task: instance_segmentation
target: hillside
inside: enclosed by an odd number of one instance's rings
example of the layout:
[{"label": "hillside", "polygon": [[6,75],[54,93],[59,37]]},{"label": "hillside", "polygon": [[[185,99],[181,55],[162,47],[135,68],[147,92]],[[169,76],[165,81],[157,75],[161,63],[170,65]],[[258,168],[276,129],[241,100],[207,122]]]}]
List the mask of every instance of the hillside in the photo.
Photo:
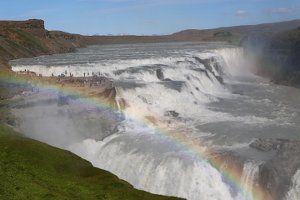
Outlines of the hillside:
[{"label": "hillside", "polygon": [[74,49],[81,46],[79,39],[82,37],[81,36],[67,33],[59,32],[53,32],[47,31],[44,27],[44,21],[40,20],[30,20],[26,21],[0,21],[0,58],[6,60],[24,57],[36,56],[45,54],[60,53],[76,50]]},{"label": "hillside", "polygon": [[131,185],[108,172],[95,168],[88,162],[73,154],[24,137],[11,129],[4,125],[0,125],[0,199],[13,200],[37,200],[41,199],[72,200],[79,200],[86,199],[90,200],[103,199],[138,199],[151,200],[156,199],[160,200],[167,199],[178,199],[176,198],[170,198],[152,194],[134,189]]},{"label": "hillside", "polygon": [[293,29],[300,26],[300,20],[291,20],[293,21],[288,21],[273,23],[269,23],[253,25],[248,25],[228,27],[224,27],[213,29],[198,30],[194,29],[181,31],[173,34],[169,37],[175,38],[178,40],[192,40],[215,41],[225,41],[238,44],[243,40],[248,37],[252,37],[254,35],[266,35],[270,36],[280,32]]}]

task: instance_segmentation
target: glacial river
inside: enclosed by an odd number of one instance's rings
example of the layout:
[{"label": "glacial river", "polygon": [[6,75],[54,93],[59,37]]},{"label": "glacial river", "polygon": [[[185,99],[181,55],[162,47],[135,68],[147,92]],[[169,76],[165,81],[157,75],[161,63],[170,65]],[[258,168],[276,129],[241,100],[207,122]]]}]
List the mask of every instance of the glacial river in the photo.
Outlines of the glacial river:
[{"label": "glacial river", "polygon": [[[232,185],[238,185],[254,193],[253,186],[257,180],[259,165],[276,155],[273,151],[263,152],[248,146],[257,138],[300,140],[300,89],[277,85],[254,75],[255,69],[253,65],[247,58],[247,53],[241,48],[220,43],[168,43],[164,44],[102,45],[79,49],[74,53],[45,56],[11,61],[14,71],[29,70],[45,76],[56,76],[69,73],[79,77],[97,75],[105,76],[112,80],[117,90],[117,99],[125,99],[126,109],[115,111],[105,105],[95,105],[88,101],[79,103],[75,100],[64,106],[53,104],[14,108],[14,113],[20,118],[19,127],[28,136],[61,148],[67,149],[92,162],[94,166],[110,171],[140,189],[159,194],[182,197],[192,200],[230,200],[234,199],[251,200],[252,196]],[[220,161],[211,157],[212,152],[223,152],[243,160],[240,181],[226,180],[228,175],[236,172],[229,170],[221,172],[217,169],[225,162],[225,157]],[[23,102],[34,102],[58,97],[53,94],[47,94],[40,92],[34,92],[23,97]],[[294,177],[287,199],[300,199],[300,187],[299,172]]]}]

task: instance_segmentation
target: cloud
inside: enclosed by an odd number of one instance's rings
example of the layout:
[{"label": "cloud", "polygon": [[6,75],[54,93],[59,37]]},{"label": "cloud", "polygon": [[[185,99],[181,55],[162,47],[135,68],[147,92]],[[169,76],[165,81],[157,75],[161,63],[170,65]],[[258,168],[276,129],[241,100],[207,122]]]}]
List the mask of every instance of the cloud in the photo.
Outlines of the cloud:
[{"label": "cloud", "polygon": [[244,10],[237,10],[235,13],[236,16],[240,17],[244,17],[244,16],[248,15],[248,12]]}]

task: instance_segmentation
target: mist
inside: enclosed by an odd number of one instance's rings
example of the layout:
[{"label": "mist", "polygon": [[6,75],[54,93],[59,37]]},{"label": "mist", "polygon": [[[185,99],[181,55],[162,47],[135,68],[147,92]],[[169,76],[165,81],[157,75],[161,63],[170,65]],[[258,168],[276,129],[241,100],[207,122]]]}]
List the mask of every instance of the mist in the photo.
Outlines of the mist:
[{"label": "mist", "polygon": [[[73,100],[69,100],[67,104],[61,105],[60,98],[61,93],[53,94],[49,95],[42,92],[33,93],[28,96],[17,103],[12,111],[18,118],[18,127],[26,136],[60,148],[67,148],[71,145],[82,141],[87,138],[98,140],[102,140],[109,135],[111,135],[116,128],[117,124],[117,113],[94,105],[82,105],[81,99]],[[45,99],[52,100],[51,103],[44,104],[38,103],[45,101]]]}]

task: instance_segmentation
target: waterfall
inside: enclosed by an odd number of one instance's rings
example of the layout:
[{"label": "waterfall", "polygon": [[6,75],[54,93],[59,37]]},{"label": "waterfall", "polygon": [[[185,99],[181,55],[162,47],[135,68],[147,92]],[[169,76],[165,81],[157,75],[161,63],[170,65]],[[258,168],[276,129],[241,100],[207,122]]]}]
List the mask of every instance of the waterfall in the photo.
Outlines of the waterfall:
[{"label": "waterfall", "polygon": [[[92,108],[88,113],[78,110],[82,115],[86,114],[81,121],[75,118],[74,110],[81,108],[71,104],[60,107],[53,114],[54,120],[59,120],[60,115],[66,108],[68,115],[74,118],[69,121],[77,120],[74,125],[88,124],[90,129],[66,131],[70,128],[65,126],[61,134],[68,133],[65,138],[70,139],[76,131],[80,134],[85,133],[86,137],[79,137],[73,142],[68,143],[63,147],[92,162],[94,166],[110,171],[130,183],[137,188],[158,194],[182,197],[191,200],[235,200],[236,196],[231,187],[220,172],[194,152],[188,146],[184,148],[179,144],[181,139],[171,141],[164,137],[165,132],[169,132],[182,130],[183,137],[192,140],[198,140],[202,134],[196,127],[200,119],[203,124],[211,122],[223,121],[229,114],[217,112],[209,109],[207,105],[220,99],[233,96],[226,81],[243,70],[241,62],[242,48],[226,48],[217,50],[188,51],[183,53],[160,55],[145,57],[139,57],[124,59],[105,59],[92,63],[82,64],[74,63],[70,66],[62,62],[58,65],[51,65],[47,67],[40,65],[13,65],[13,71],[29,70],[50,77],[52,73],[59,74],[70,68],[75,76],[82,76],[83,72],[95,73],[100,72],[115,82],[116,88],[116,103],[119,111],[123,110],[126,119],[119,124],[117,129],[106,127],[111,121],[100,124],[103,119],[98,116],[103,115],[104,119],[105,112]],[[242,179],[246,187],[251,190],[257,174],[257,164],[248,162],[244,167]],[[157,121],[167,124],[170,130],[151,129],[147,127],[149,121],[154,128]],[[94,124],[98,124],[99,129],[93,130]],[[36,119],[34,115],[29,122],[33,123]],[[88,134],[92,130],[97,134]],[[89,126],[91,120],[95,123]],[[104,135],[104,128],[108,129]],[[56,145],[54,139],[51,144]],[[26,127],[32,127],[28,123]],[[44,133],[40,131],[36,135]],[[206,133],[202,135],[214,135]],[[48,142],[46,138],[43,142]]]},{"label": "waterfall", "polygon": [[[253,161],[249,161],[245,163],[243,167],[242,177],[241,178],[243,187],[245,191],[250,192],[250,193],[251,194],[253,190],[256,185],[258,180],[259,170],[259,163]],[[251,199],[251,197],[247,196],[248,194],[241,194],[243,197],[243,199]]]},{"label": "waterfall", "polygon": [[300,194],[300,170],[297,170],[297,171],[293,177],[292,179],[292,183],[291,187],[286,196],[285,200],[299,200]]}]

